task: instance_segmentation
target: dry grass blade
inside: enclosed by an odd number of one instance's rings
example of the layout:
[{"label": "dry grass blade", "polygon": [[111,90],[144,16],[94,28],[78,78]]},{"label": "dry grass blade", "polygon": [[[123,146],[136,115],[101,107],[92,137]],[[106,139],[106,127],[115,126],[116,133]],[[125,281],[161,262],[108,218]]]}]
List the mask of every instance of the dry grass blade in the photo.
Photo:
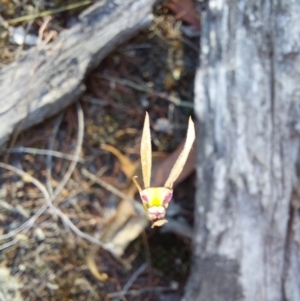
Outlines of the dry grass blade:
[{"label": "dry grass blade", "polygon": [[116,156],[121,164],[121,168],[124,173],[127,177],[127,178],[131,178],[137,168],[138,162],[137,163],[133,162],[127,157],[120,152],[119,150],[114,147],[107,144],[102,144],[101,147],[102,149],[110,152]]},{"label": "dry grass blade", "polygon": [[150,187],[151,174],[152,162],[151,138],[150,129],[149,116],[147,112],[146,113],[143,130],[141,142],[141,162],[144,185],[145,189]]},{"label": "dry grass blade", "polygon": [[63,190],[66,184],[69,180],[77,164],[82,147],[83,140],[84,134],[84,117],[82,108],[79,102],[76,102],[76,107],[78,118],[78,130],[76,148],[75,147],[74,157],[78,159],[73,161],[72,161],[67,171],[62,180],[58,186],[55,190],[53,194],[52,199],[55,199]]},{"label": "dry grass blade", "polygon": [[165,287],[155,286],[153,287],[145,287],[141,289],[137,290],[129,290],[126,292],[122,291],[110,293],[109,292],[106,296],[106,298],[110,299],[114,298],[118,296],[130,295],[131,296],[138,296],[144,293],[149,292],[155,292],[172,291],[176,290],[170,287]]},{"label": "dry grass blade", "polygon": [[186,162],[190,151],[192,147],[193,143],[195,139],[195,129],[194,124],[190,116],[189,122],[186,141],[184,147],[175,164],[171,171],[171,172],[164,186],[165,187],[171,189],[172,189],[174,183],[182,171],[184,166]]},{"label": "dry grass blade", "polygon": [[21,22],[28,21],[46,16],[55,14],[66,11],[82,7],[88,5],[92,3],[92,1],[88,0],[77,3],[74,3],[66,6],[55,9],[49,10],[34,14],[30,15],[27,15],[15,18],[7,21],[9,24],[13,24]]},{"label": "dry grass blade", "polygon": [[11,148],[7,149],[6,151],[10,153],[29,153],[35,155],[45,155],[53,157],[61,158],[66,159],[72,161],[77,161],[83,163],[84,161],[84,159],[79,157],[75,157],[74,155],[67,154],[49,149],[50,150],[44,149],[42,149],[32,148],[20,146],[21,147]]}]

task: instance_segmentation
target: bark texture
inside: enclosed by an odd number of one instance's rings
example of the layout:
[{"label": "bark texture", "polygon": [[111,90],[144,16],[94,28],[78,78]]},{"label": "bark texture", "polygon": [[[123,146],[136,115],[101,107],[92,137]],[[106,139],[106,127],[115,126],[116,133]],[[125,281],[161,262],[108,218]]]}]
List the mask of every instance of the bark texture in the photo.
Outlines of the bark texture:
[{"label": "bark texture", "polygon": [[152,15],[151,11],[155,0],[100,0],[81,14],[78,23],[70,29],[65,31],[52,43],[48,45],[41,45],[28,51],[16,62],[0,70],[0,148],[4,145],[10,134],[18,127],[18,130],[25,129],[44,120],[45,118],[55,114],[74,101],[86,89],[82,83],[86,73],[99,64],[106,55],[120,44],[136,34],[140,30],[149,24]]},{"label": "bark texture", "polygon": [[296,177],[296,166],[299,146],[300,112],[300,1],[278,0],[257,1],[251,0],[210,0],[202,21],[202,29],[200,66],[197,72],[195,87],[195,103],[198,122],[198,160],[197,164],[198,186],[196,198],[194,248],[194,261],[191,275],[186,288],[184,301],[233,301],[237,300],[292,301],[300,300],[300,239],[299,196]]}]

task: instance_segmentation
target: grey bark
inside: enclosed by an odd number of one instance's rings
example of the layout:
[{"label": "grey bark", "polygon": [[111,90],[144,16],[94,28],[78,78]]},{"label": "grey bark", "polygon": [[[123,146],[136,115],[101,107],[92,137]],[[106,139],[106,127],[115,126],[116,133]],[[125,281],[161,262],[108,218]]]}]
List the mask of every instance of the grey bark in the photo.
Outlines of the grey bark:
[{"label": "grey bark", "polygon": [[297,192],[296,167],[299,146],[300,78],[300,2],[285,0],[264,1],[244,0],[217,0],[209,2],[207,11],[203,14],[200,63],[195,82],[195,109],[198,122],[198,160],[197,164],[198,184],[196,199],[193,267],[186,289],[184,301],[232,301],[237,300],[296,301],[300,300],[300,237],[299,196]]},{"label": "grey bark", "polygon": [[155,0],[100,0],[85,11],[80,15],[78,24],[62,33],[54,42],[48,45],[41,45],[30,50],[17,61],[0,70],[0,147],[3,147],[9,136],[15,129],[22,130],[42,121],[46,118],[55,114],[74,101],[86,89],[82,83],[86,73],[98,65],[106,55],[120,44],[136,34],[140,30],[149,24],[152,15],[151,11]]}]

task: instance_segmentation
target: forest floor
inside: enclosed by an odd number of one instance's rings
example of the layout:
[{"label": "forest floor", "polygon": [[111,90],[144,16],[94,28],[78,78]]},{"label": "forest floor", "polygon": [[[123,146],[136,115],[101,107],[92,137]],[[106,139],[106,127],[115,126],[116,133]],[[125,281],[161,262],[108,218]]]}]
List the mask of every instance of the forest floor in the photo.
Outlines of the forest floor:
[{"label": "forest floor", "polygon": [[[133,240],[122,233],[123,246],[118,253],[96,245],[93,238],[103,244],[103,232],[109,236],[106,243],[114,240],[121,228],[114,229],[117,220],[123,217],[119,204],[121,200],[110,187],[126,195],[131,188],[131,175],[139,174],[139,157],[141,133],[146,110],[150,117],[153,150],[159,159],[154,167],[159,169],[160,162],[166,161],[168,157],[185,139],[188,118],[193,112],[193,85],[195,72],[198,62],[198,37],[192,38],[182,33],[182,21],[177,19],[167,7],[159,5],[154,12],[154,20],[149,28],[115,50],[85,79],[87,89],[78,102],[56,116],[12,138],[9,151],[3,154],[0,160],[11,166],[11,170],[1,169],[0,178],[0,300],[179,300],[189,273],[191,244],[190,237],[170,232],[164,234],[163,227],[152,229],[148,226]],[[174,189],[174,220],[183,221],[187,228],[192,229],[194,188],[194,175],[193,172]],[[30,21],[16,22],[18,26],[29,27],[29,33],[38,32],[47,21],[43,34],[49,37],[49,43],[62,30],[74,22],[79,11],[66,11],[50,18],[46,17]],[[20,53],[20,46],[14,45],[0,25],[0,67],[13,61]],[[3,24],[13,27],[7,20],[19,17],[34,2],[24,1],[26,5],[15,7],[17,1],[5,0],[0,8]],[[53,205],[47,207],[47,194]],[[97,182],[90,174],[96,175],[102,182]],[[77,152],[80,156],[80,160],[73,158]],[[130,218],[125,216],[124,227]],[[40,150],[49,150],[42,155]],[[143,229],[144,218],[140,220]],[[108,227],[113,233],[107,234]]]}]

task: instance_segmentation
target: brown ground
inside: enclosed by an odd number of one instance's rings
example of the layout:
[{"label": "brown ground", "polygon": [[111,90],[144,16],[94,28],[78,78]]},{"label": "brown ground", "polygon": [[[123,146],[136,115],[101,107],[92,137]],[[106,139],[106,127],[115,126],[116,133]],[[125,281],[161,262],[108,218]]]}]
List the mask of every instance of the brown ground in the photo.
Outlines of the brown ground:
[{"label": "brown ground", "polygon": [[[120,200],[113,194],[83,175],[82,167],[97,175],[120,191],[125,191],[129,181],[122,171],[122,166],[115,156],[100,148],[103,143],[111,145],[134,161],[139,159],[139,144],[145,111],[149,111],[153,142],[153,150],[170,153],[184,140],[188,117],[192,113],[193,81],[197,60],[197,40],[183,36],[178,28],[178,21],[165,9],[158,7],[155,12],[155,20],[151,27],[112,53],[86,79],[87,90],[80,101],[84,119],[82,129],[78,117],[78,105],[73,105],[57,116],[19,135],[13,147],[23,146],[38,149],[48,149],[72,155],[80,145],[78,137],[83,130],[83,138],[80,155],[85,161],[74,164],[71,176],[67,177],[72,161],[24,152],[4,154],[0,161],[22,170],[37,179],[51,192],[56,193],[65,176],[67,181],[52,203],[80,230],[97,238],[109,220]],[[120,300],[166,300],[167,294],[173,301],[181,294],[189,269],[190,243],[188,239],[171,234],[161,234],[159,229],[147,229],[145,233],[131,243],[122,256],[123,264],[108,252],[75,234],[64,219],[48,208],[30,225],[25,223],[45,205],[45,197],[26,175],[20,176],[12,171],[1,169],[0,212],[0,300]],[[190,222],[193,196],[193,176],[175,188],[175,200],[190,212]],[[2,65],[15,58],[17,46],[10,45],[4,37],[0,43],[6,54],[0,58]],[[51,21],[48,32],[64,26],[61,13]],[[120,295],[129,279],[133,284],[127,289],[131,292],[124,296]],[[5,0],[6,9],[16,2]],[[37,19],[32,26],[37,27],[43,22]],[[1,14],[8,19],[12,18],[12,13]],[[12,232],[22,226],[22,231]]]}]

